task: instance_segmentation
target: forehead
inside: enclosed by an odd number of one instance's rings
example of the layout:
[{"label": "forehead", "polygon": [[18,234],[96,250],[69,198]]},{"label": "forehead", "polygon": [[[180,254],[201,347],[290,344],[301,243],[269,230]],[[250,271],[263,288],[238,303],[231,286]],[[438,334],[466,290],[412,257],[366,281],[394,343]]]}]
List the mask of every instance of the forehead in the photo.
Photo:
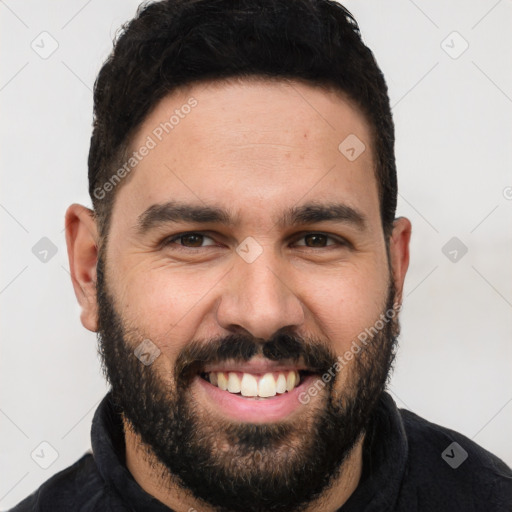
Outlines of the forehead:
[{"label": "forehead", "polygon": [[246,214],[260,222],[265,214],[274,219],[281,208],[288,209],[302,202],[342,202],[348,206],[364,210],[368,216],[379,216],[378,194],[372,150],[371,131],[365,117],[340,93],[294,81],[245,80],[234,82],[212,82],[196,84],[172,93],[159,102],[142,123],[131,144],[131,152],[137,153],[126,179],[118,191],[112,219],[115,223],[116,210],[124,210],[123,218],[132,220],[129,211],[137,215],[153,205],[175,200],[219,206],[241,215]]}]

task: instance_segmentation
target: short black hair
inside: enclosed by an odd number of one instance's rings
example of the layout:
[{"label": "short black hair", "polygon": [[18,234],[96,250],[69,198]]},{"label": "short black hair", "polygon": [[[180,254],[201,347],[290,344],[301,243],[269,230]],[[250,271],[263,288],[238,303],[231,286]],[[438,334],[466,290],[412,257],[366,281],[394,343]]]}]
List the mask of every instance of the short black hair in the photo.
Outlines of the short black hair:
[{"label": "short black hair", "polygon": [[386,83],[372,53],[362,41],[358,25],[351,13],[337,2],[329,0],[165,0],[152,3],[144,3],[139,7],[135,18],[125,25],[114,42],[114,49],[100,71],[94,86],[94,120],[88,162],[89,189],[101,239],[107,237],[116,190],[105,186],[127,154],[131,139],[149,113],[163,97],[183,86],[197,82],[239,78],[293,79],[342,92],[358,107],[371,127],[382,224],[386,237],[390,235],[396,210],[397,184],[394,150],[394,128]]}]

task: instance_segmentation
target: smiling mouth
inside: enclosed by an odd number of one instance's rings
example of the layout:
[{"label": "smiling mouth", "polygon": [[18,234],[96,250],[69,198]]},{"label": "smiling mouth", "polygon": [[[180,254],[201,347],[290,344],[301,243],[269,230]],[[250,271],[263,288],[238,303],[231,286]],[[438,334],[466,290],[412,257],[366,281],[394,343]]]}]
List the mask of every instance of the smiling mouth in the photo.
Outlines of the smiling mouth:
[{"label": "smiling mouth", "polygon": [[200,373],[200,377],[216,387],[224,391],[247,398],[260,399],[266,399],[285,394],[298,387],[307,375],[312,375],[312,372],[301,370],[291,369],[262,373],[253,373],[237,371],[213,371]]}]

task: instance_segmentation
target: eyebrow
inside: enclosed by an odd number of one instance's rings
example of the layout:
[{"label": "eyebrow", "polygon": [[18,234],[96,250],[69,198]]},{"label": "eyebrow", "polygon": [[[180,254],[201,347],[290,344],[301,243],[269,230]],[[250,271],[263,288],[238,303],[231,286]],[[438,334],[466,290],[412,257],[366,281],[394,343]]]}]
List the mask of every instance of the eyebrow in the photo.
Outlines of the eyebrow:
[{"label": "eyebrow", "polygon": [[[152,205],[138,217],[135,228],[138,235],[143,235],[155,228],[166,224],[184,222],[204,224],[204,223],[221,224],[231,227],[239,223],[229,211],[219,207],[185,203],[174,201],[169,202]],[[339,203],[325,203],[312,202],[289,208],[275,223],[282,228],[328,221],[347,224],[351,225],[361,231],[367,228],[367,220],[364,214],[351,206]]]}]

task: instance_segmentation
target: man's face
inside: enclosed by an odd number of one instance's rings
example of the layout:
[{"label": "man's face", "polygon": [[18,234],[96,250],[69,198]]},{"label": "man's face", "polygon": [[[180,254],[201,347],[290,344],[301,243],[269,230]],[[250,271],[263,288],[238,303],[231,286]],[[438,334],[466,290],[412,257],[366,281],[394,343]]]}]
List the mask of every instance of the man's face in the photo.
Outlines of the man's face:
[{"label": "man's face", "polygon": [[[297,510],[324,489],[360,436],[382,389],[391,364],[393,343],[399,329],[394,315],[364,347],[357,338],[393,306],[396,291],[389,269],[381,221],[370,130],[363,116],[341,97],[305,84],[246,82],[242,84],[200,84],[164,98],[148,116],[132,142],[133,151],[148,144],[148,135],[155,142],[116,193],[107,247],[98,264],[98,326],[107,374],[128,423],[171,472],[199,498],[230,510]],[[146,366],[133,353],[145,339],[150,353],[156,346],[161,354]],[[179,109],[179,120],[167,134],[159,128]],[[367,148],[354,160],[354,135]],[[363,349],[352,359],[345,358],[354,341]],[[324,387],[317,384],[330,368],[332,376]],[[181,109],[193,97],[198,104],[190,109]],[[349,135],[349,149],[339,146]],[[151,353],[141,358],[148,364]]]}]

